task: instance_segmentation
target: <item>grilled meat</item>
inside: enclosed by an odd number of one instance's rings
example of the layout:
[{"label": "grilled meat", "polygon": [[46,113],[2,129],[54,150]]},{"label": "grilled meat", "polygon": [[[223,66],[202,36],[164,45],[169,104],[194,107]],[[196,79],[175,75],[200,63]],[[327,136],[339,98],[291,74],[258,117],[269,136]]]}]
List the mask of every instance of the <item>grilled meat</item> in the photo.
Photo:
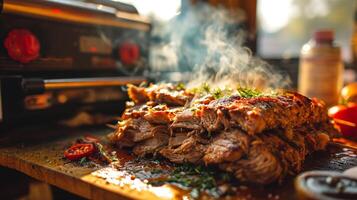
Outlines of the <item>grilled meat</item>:
[{"label": "grilled meat", "polygon": [[322,105],[318,102],[303,96],[296,93],[285,93],[284,95],[276,97],[243,98],[235,96],[220,99],[212,101],[209,105],[201,107],[200,114],[204,128],[210,132],[222,129],[227,129],[231,127],[239,127],[251,135],[262,132],[267,129],[280,128],[278,127],[286,128],[290,126],[300,126],[306,123],[318,123],[327,119],[327,115]]},{"label": "grilled meat", "polygon": [[250,182],[263,184],[267,184],[272,182],[281,180],[285,175],[283,167],[278,157],[277,157],[265,146],[263,142],[258,140],[253,142],[246,157],[246,159],[242,159],[235,162],[222,163],[218,166],[223,170],[231,173],[239,180],[245,182]]},{"label": "grilled meat", "polygon": [[169,137],[167,129],[167,127],[163,126],[157,126],[153,128],[152,128],[150,132],[151,132],[153,136],[148,139],[138,143],[133,149],[134,154],[138,155],[139,156],[143,156],[149,154],[153,154],[159,151],[160,149],[168,144]]},{"label": "grilled meat", "polygon": [[186,109],[181,112],[177,113],[170,127],[171,130],[176,130],[180,129],[180,130],[184,129],[195,130],[203,130],[203,127],[201,126],[201,122],[198,116],[195,115],[194,111],[190,110],[191,109]]},{"label": "grilled meat", "polygon": [[191,92],[169,84],[151,85],[146,88],[131,85],[128,90],[129,96],[135,104],[125,110],[116,129],[108,138],[120,147],[133,147],[133,153],[139,156],[150,154],[158,154],[175,163],[189,163],[218,166],[221,170],[231,173],[240,181],[264,184],[282,180],[286,175],[298,173],[301,169],[306,156],[312,152],[325,149],[334,130],[329,121],[323,105],[316,100],[312,100],[296,93],[286,92],[275,95],[263,95],[248,97],[237,94],[233,94],[215,99],[211,94],[196,96]]},{"label": "grilled meat", "polygon": [[186,104],[188,102],[192,100],[193,96],[193,94],[177,87],[171,84],[165,84],[155,85],[153,84],[146,88],[138,87],[137,87],[133,85],[128,85],[128,94],[131,99],[136,103],[138,104],[142,103],[146,103],[149,100],[160,104],[160,103],[169,105],[178,106],[182,106]]},{"label": "grilled meat", "polygon": [[211,143],[208,145],[203,158],[205,164],[217,164],[225,162],[238,161],[244,154],[248,153],[250,140],[249,136],[243,132],[238,129],[234,130],[228,131],[223,131],[213,138]]},{"label": "grilled meat", "polygon": [[177,163],[183,163],[187,162],[192,163],[200,163],[202,158],[204,155],[206,148],[207,141],[199,136],[193,133],[189,133],[187,139],[183,140],[181,145],[175,148],[173,146],[169,146],[163,149],[159,152],[160,154],[168,159],[172,162]]}]

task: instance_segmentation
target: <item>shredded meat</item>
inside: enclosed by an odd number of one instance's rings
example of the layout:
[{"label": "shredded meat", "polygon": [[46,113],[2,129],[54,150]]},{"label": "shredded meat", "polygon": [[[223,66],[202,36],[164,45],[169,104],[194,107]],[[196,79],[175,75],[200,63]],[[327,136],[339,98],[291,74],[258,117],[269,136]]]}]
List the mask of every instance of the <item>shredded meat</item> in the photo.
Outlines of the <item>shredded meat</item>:
[{"label": "shredded meat", "polygon": [[175,148],[172,147],[174,146],[169,146],[166,148],[162,149],[159,153],[163,156],[167,158],[172,162],[179,163],[183,163],[187,162],[192,163],[199,163],[201,160],[204,154],[206,144],[202,144],[202,143],[198,137],[193,135],[190,135],[192,136],[186,138],[182,143],[181,145]]},{"label": "shredded meat", "polygon": [[190,110],[191,109],[187,109],[177,114],[173,122],[170,127],[172,130],[177,129],[182,129],[197,130],[201,130],[202,128],[200,119],[195,115],[194,111]]},{"label": "shredded meat", "polygon": [[169,138],[167,130],[165,127],[161,127],[159,126],[152,129],[153,137],[137,144],[133,149],[134,154],[138,155],[139,156],[143,156],[147,154],[152,154],[160,150],[160,148],[161,148],[168,144],[168,140]]},{"label": "shredded meat", "polygon": [[245,182],[250,182],[263,184],[267,184],[281,179],[285,173],[282,164],[276,156],[271,152],[269,150],[263,143],[263,142],[258,140],[253,142],[250,147],[249,151],[245,159],[243,159],[233,162],[219,164],[219,167],[223,170],[232,173],[239,180]]},{"label": "shredded meat", "polygon": [[216,99],[211,94],[196,96],[191,92],[170,84],[164,84],[156,85],[152,84],[147,87],[128,86],[128,94],[135,105],[129,105],[122,115],[121,120],[118,124],[116,130],[107,137],[119,147],[130,147],[136,155],[141,156],[158,154],[175,163],[189,163],[216,166],[223,171],[229,172],[241,181],[246,182],[265,184],[283,180],[286,175],[292,175],[298,173],[302,168],[306,156],[313,152],[325,149],[335,131],[329,120],[324,107],[322,103],[293,92],[283,92],[277,95],[262,95],[255,97],[244,97],[234,94]]}]

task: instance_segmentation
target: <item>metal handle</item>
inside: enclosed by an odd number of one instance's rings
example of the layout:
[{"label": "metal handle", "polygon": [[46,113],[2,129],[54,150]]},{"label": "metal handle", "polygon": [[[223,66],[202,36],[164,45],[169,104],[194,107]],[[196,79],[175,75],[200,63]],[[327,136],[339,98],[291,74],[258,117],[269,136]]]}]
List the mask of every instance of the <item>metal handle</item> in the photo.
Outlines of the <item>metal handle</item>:
[{"label": "metal handle", "polygon": [[138,77],[133,76],[131,77],[116,77],[94,78],[87,78],[65,79],[58,79],[44,80],[44,89],[46,90],[67,89],[77,88],[90,87],[98,87],[119,86],[123,86],[130,83],[133,84],[139,84],[144,81],[146,81],[147,80],[143,77],[137,76]]},{"label": "metal handle", "polygon": [[46,80],[38,79],[25,79],[17,78],[21,83],[23,93],[27,95],[34,94],[40,94],[44,92],[49,90],[70,89],[81,88],[106,87],[110,87],[123,86],[130,83],[133,84],[139,84],[147,80],[145,77],[137,76],[132,76],[128,77],[107,77],[87,78],[83,78],[61,79],[50,79]]}]

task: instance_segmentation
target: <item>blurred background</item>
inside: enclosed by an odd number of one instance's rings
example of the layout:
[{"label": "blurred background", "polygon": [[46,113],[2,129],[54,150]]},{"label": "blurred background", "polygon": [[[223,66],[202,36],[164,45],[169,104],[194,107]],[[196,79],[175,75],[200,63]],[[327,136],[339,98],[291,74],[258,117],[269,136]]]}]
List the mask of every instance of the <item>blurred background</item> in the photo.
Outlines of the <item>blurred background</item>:
[{"label": "blurred background", "polygon": [[[188,71],[201,63],[206,54],[202,52],[206,50],[206,46],[202,47],[202,40],[204,40],[204,31],[213,26],[221,31],[225,31],[231,34],[226,36],[229,43],[234,35],[240,37],[245,42],[237,44],[246,46],[256,55],[281,70],[285,71],[292,80],[290,87],[297,88],[298,60],[301,48],[311,38],[314,31],[324,28],[332,29],[335,33],[335,42],[341,46],[346,69],[345,76],[346,82],[354,81],[357,67],[355,63],[355,41],[353,37],[355,22],[355,0],[278,0],[274,1],[264,0],[249,1],[237,0],[176,0],[170,1],[150,0],[146,1],[134,0],[125,0],[125,2],[135,5],[141,15],[148,16],[153,24],[151,42],[150,63],[153,70],[164,72],[177,70]],[[219,23],[218,27],[215,23]]]}]

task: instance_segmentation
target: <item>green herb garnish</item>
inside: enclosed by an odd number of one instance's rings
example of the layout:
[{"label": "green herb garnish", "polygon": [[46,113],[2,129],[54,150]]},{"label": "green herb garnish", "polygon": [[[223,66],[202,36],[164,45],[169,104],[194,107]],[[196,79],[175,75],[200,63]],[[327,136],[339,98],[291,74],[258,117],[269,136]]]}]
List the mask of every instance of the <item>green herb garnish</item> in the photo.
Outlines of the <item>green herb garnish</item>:
[{"label": "green herb garnish", "polygon": [[256,88],[237,87],[237,89],[235,90],[231,88],[227,87],[223,88],[224,89],[218,88],[213,88],[208,85],[208,83],[205,83],[200,86],[195,88],[193,88],[189,89],[189,91],[199,96],[210,95],[211,95],[216,99],[218,99],[230,96],[236,94],[244,98],[252,98],[264,96],[273,96],[277,95],[277,91],[272,91],[268,92],[264,91],[265,92],[255,89]]},{"label": "green herb garnish", "polygon": [[[232,180],[228,174],[223,172],[217,174],[217,169],[215,168],[200,166],[195,165],[186,163],[187,164],[169,164],[170,168],[152,168],[154,163],[158,164],[158,163],[162,164],[162,160],[157,160],[153,158],[147,160],[139,157],[127,163],[128,167],[130,168],[126,169],[137,177],[141,177],[149,182],[147,183],[156,186],[160,186],[164,184],[169,183],[177,186],[185,190],[190,190],[190,195],[193,200],[199,198],[201,193],[207,194],[215,198],[221,197],[226,191],[222,191],[219,186],[222,180],[226,182]],[[147,163],[148,168],[137,167],[128,163],[142,163],[139,165],[142,165],[144,161],[148,161],[150,163]],[[145,172],[150,172],[147,176]]]},{"label": "green herb garnish", "polygon": [[214,90],[212,94],[215,99],[219,99],[219,98],[223,97],[223,93],[221,89],[219,88],[218,88]]},{"label": "green herb garnish", "polygon": [[202,86],[203,91],[207,93],[208,95],[210,93],[211,89],[208,84],[209,83],[204,83]]},{"label": "green herb garnish", "polygon": [[96,143],[96,144],[98,151],[99,154],[108,161],[111,162],[116,160],[113,160],[113,157],[117,160],[115,156],[109,156],[105,150],[102,144],[98,143]]},{"label": "green herb garnish", "polygon": [[248,98],[259,97],[264,95],[264,93],[255,89],[245,88],[243,88],[239,87],[238,89],[237,87],[237,92],[239,96],[246,98]]},{"label": "green herb garnish", "polygon": [[220,89],[222,88],[214,88],[210,87],[208,83],[205,83],[200,86],[195,88],[190,89],[190,92],[194,93],[200,96],[208,95],[212,95],[215,99],[218,99],[227,96],[231,95],[233,90],[232,90],[228,88]]},{"label": "green herb garnish", "polygon": [[167,182],[174,183],[187,187],[192,188],[191,192],[190,194],[192,198],[198,198],[200,193],[203,192],[207,192],[212,195],[216,197],[220,196],[218,189],[215,177],[215,174],[213,170],[209,170],[209,169],[202,166],[196,166],[188,164],[184,164],[182,165],[178,165],[172,173],[167,181]]},{"label": "green herb garnish", "polygon": [[89,161],[87,158],[88,157],[84,157],[80,159],[79,162],[80,165],[83,165]]},{"label": "green herb garnish", "polygon": [[184,84],[184,83],[181,82],[177,84],[176,87],[177,90],[185,90],[186,88]]}]

